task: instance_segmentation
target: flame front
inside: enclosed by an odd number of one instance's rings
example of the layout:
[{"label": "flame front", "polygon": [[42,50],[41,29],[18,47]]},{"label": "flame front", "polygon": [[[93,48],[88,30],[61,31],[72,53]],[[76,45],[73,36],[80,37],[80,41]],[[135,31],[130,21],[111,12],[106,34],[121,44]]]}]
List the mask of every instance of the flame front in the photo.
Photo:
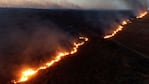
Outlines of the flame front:
[{"label": "flame front", "polygon": [[[119,32],[123,30],[125,25],[127,25],[127,24],[132,22],[129,20],[123,20],[125,21],[121,21],[123,22],[119,25],[118,26],[116,29],[116,30],[113,31],[112,34],[106,35],[105,34],[104,39],[112,38],[113,37]],[[144,12],[140,14],[135,18],[139,19],[145,17],[148,13],[146,10],[145,12]]]},{"label": "flame front", "polygon": [[27,70],[23,72],[22,73],[22,78],[21,76],[20,81],[21,81],[24,82],[22,81],[27,81],[29,77],[35,74],[36,72],[37,74],[37,71],[30,69]]},{"label": "flame front", "polygon": [[148,12],[146,11],[142,13],[140,13],[137,17],[138,19],[142,18],[148,14]]},{"label": "flame front", "polygon": [[54,57],[55,58],[50,61],[43,64],[45,65],[41,66],[35,70],[34,70],[30,68],[23,71],[21,73],[20,79],[16,80],[18,81],[14,80],[11,82],[15,84],[22,82],[28,81],[29,79],[41,70],[43,70],[49,68],[56,63],[62,60],[62,58],[69,55],[74,54],[77,52],[79,47],[85,44],[86,41],[87,43],[88,39],[87,37],[79,37],[80,40],[84,40],[78,43],[76,42],[73,43],[73,47],[74,46],[71,51],[67,52],[60,52]]},{"label": "flame front", "polygon": [[[35,70],[31,68],[27,69],[23,71],[22,72],[20,78],[20,80],[19,78],[16,82],[16,80],[11,80],[13,81],[12,83],[16,84],[18,83],[27,81],[33,76],[41,70],[43,70],[49,68],[55,64],[56,63],[62,60],[62,58],[69,55],[74,54],[77,52],[79,47],[85,44],[86,41],[87,43],[88,39],[87,37],[79,37],[80,40],[84,40],[78,43],[76,42],[73,43],[73,47],[74,46],[71,51],[67,52],[59,52],[54,58],[54,59],[48,62],[44,63],[44,65],[39,67],[40,68],[35,69]],[[120,25],[117,26],[116,30],[113,31],[112,34],[106,35],[105,34],[104,39],[112,38],[113,37],[119,32],[123,30],[125,25],[126,25],[131,22],[129,20],[125,20],[123,21],[122,21]],[[135,18],[139,18],[138,19],[142,18],[148,14],[148,12],[146,11],[142,13]]]},{"label": "flame front", "polygon": [[104,39],[107,39],[115,36],[118,32],[122,31],[124,27],[122,26],[129,24],[127,23],[131,21],[128,20],[124,20],[124,22],[123,20],[120,26],[119,24],[115,31],[112,32],[112,34],[104,36]]}]

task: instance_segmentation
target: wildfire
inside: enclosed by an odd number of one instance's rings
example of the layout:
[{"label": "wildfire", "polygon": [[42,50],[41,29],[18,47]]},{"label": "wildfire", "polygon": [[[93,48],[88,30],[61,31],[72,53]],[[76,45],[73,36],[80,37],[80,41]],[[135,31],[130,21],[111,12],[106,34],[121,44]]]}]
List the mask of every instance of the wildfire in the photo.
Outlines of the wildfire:
[{"label": "wildfire", "polygon": [[122,24],[120,26],[119,24],[115,31],[112,32],[112,34],[104,36],[104,39],[107,39],[115,36],[118,32],[122,31],[124,27],[123,26],[128,24],[129,23],[131,22],[128,20],[124,20],[120,23]]},{"label": "wildfire", "polygon": [[121,32],[124,27],[120,25],[119,25],[117,29],[114,31],[113,32],[111,35],[107,35],[103,38],[107,39],[113,37],[114,37],[120,30]]},{"label": "wildfire", "polygon": [[12,80],[12,83],[16,84],[19,83],[24,82],[30,79],[30,78],[41,70],[45,70],[45,69],[49,68],[56,63],[62,60],[62,58],[69,55],[74,54],[77,52],[79,47],[85,44],[86,41],[87,43],[88,39],[87,37],[79,37],[79,40],[81,40],[81,42],[74,42],[73,45],[74,46],[71,51],[67,52],[60,52],[54,57],[55,58],[50,61],[43,64],[45,65],[38,67],[40,68],[35,69],[35,70],[31,68],[25,70],[21,72],[20,79],[19,78],[16,82],[16,80]]},{"label": "wildfire", "polygon": [[124,20],[123,22],[122,20],[122,25],[127,25],[128,23],[128,22]]},{"label": "wildfire", "polygon": [[[39,72],[40,70],[44,70],[51,67],[52,66],[56,63],[62,60],[62,58],[69,55],[74,54],[77,52],[79,47],[85,44],[88,40],[88,38],[86,37],[80,37],[78,38],[82,41],[78,43],[76,42],[74,42],[73,45],[74,46],[71,51],[65,52],[60,52],[54,57],[55,58],[50,61],[43,64],[45,65],[39,67],[36,69],[29,68],[21,72],[20,78],[17,80],[12,80],[12,83],[16,84],[19,83],[27,81],[33,76]],[[106,35],[105,34],[104,39],[112,38],[113,37],[119,32],[123,30],[125,25],[126,25],[131,22],[129,20],[125,20],[123,21],[122,21],[120,25],[117,26],[116,30],[113,31],[112,34]],[[140,14],[140,15],[135,18],[139,18],[137,19],[142,18],[148,14],[148,12],[146,11]]]},{"label": "wildfire", "polygon": [[[124,26],[128,24],[129,23],[131,23],[131,21],[127,20],[123,20],[125,21],[122,21],[121,25],[117,25],[119,26],[116,28],[117,29],[113,31],[112,34],[108,35],[105,35],[104,38],[105,39],[111,38],[115,36],[116,34],[124,29]],[[148,12],[146,11],[142,13],[135,18],[139,19],[142,18],[148,14]]]},{"label": "wildfire", "polygon": [[137,17],[138,19],[142,18],[148,14],[148,12],[146,11],[142,13],[140,13]]}]

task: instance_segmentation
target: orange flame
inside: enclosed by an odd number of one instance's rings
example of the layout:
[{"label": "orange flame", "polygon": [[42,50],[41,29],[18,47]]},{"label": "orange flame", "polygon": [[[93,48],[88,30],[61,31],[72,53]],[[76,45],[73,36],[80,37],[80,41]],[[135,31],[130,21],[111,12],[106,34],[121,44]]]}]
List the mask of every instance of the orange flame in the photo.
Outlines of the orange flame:
[{"label": "orange flame", "polygon": [[127,25],[128,23],[128,22],[124,20],[123,22],[122,20],[122,25]]},{"label": "orange flame", "polygon": [[35,74],[36,73],[38,72],[35,70],[29,69],[22,72],[22,78],[21,76],[20,81],[27,81],[29,79],[27,78]]},{"label": "orange flame", "polygon": [[[62,60],[62,58],[69,55],[74,54],[77,52],[79,47],[85,44],[86,41],[87,43],[88,39],[87,37],[79,37],[80,40],[85,40],[79,43],[74,42],[73,46],[74,44],[74,46],[70,52],[60,52],[56,55],[54,59],[48,62],[47,62],[42,66],[41,66],[35,70],[31,69],[32,68],[24,70],[21,74],[20,79],[16,81],[17,80],[13,80],[13,82],[11,83],[18,84],[16,83],[24,82],[30,79],[30,77],[31,77],[37,73],[41,70],[43,70],[49,68],[55,64],[56,63]],[[124,25],[126,25],[131,22],[129,20],[126,20],[122,21],[121,25],[120,26],[119,24],[116,30],[112,32],[113,33],[109,35],[105,35],[104,38],[105,39],[111,38],[115,36],[116,34],[124,29]],[[140,14],[140,15],[135,18],[139,18],[137,19],[142,18],[148,14],[148,12],[146,11]]]},{"label": "orange flame", "polygon": [[[123,20],[125,21],[122,21],[121,25],[118,26],[117,29],[112,32],[113,33],[109,35],[105,35],[104,38],[105,39],[111,38],[115,36],[116,34],[124,29],[124,26],[128,24],[128,23],[132,23],[128,20]],[[146,11],[142,13],[135,18],[139,18],[138,19],[142,18],[148,14],[148,12]]]},{"label": "orange flame", "polygon": [[86,41],[87,43],[88,39],[87,37],[79,37],[80,40],[84,40],[78,43],[76,42],[74,42],[73,46],[74,46],[71,51],[67,52],[60,52],[54,57],[55,58],[50,61],[43,64],[45,65],[41,66],[35,70],[31,69],[31,68],[24,70],[21,74],[20,79],[16,81],[14,80],[12,80],[12,83],[16,84],[22,82],[24,82],[30,79],[30,78],[41,70],[43,70],[49,68],[56,63],[62,60],[62,58],[69,55],[74,54],[77,52],[79,47],[85,44]]},{"label": "orange flame", "polygon": [[142,18],[148,14],[148,12],[146,11],[142,13],[140,13],[137,17],[138,19]]},{"label": "orange flame", "polygon": [[120,30],[121,32],[124,27],[120,25],[119,25],[117,29],[114,31],[113,32],[111,35],[107,35],[103,38],[106,39],[113,37],[114,37]]},{"label": "orange flame", "polygon": [[128,20],[124,20],[120,23],[122,24],[120,26],[119,24],[116,30],[112,32],[112,34],[104,36],[104,39],[107,39],[115,36],[118,32],[122,31],[124,27],[122,27],[126,25],[131,22]]}]

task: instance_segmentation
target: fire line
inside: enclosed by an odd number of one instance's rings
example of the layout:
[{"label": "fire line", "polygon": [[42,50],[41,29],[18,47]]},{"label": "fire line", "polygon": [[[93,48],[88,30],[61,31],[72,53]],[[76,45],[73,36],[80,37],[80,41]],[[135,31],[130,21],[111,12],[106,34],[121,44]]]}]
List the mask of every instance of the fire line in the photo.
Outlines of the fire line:
[{"label": "fire line", "polygon": [[[128,20],[124,20],[124,22],[123,20],[119,26],[118,24],[118,28],[117,26],[116,30],[113,31],[112,34],[106,35],[105,34],[104,39],[108,39],[113,37],[119,32],[123,30],[125,25],[129,24],[127,23],[132,23]],[[148,13],[147,11],[141,13],[135,18],[140,19],[146,16]]]},{"label": "fire line", "polygon": [[[22,72],[21,73],[20,78],[17,80],[12,80],[12,83],[15,84],[25,82],[29,80],[33,75],[37,74],[40,70],[44,70],[49,68],[55,64],[56,63],[62,60],[64,56],[65,57],[69,55],[71,55],[77,53],[79,47],[85,44],[88,40],[88,38],[86,37],[79,37],[80,40],[84,40],[78,43],[76,42],[73,43],[73,47],[74,46],[71,51],[67,52],[59,52],[54,58],[54,59],[48,62],[44,63],[44,65],[39,67],[40,68],[35,69],[35,70],[31,68],[29,68],[25,70]],[[105,34],[104,39],[108,39],[114,37],[116,34],[117,36],[117,33],[123,30],[125,25],[126,25],[131,22],[129,20],[125,20],[123,21],[122,21],[120,25],[117,26],[116,30],[113,31],[112,34],[106,35]],[[144,12],[139,14],[136,18],[138,19],[142,18],[148,14],[148,12],[146,11]]]},{"label": "fire line", "polygon": [[25,70],[22,72],[21,73],[20,78],[17,80],[12,80],[11,82],[14,84],[25,82],[29,80],[33,75],[37,74],[40,70],[44,70],[49,68],[55,64],[56,63],[62,60],[63,58],[64,57],[77,53],[79,47],[85,44],[88,40],[88,38],[86,37],[79,37],[79,40],[81,40],[81,42],[74,42],[73,45],[74,46],[71,51],[67,52],[60,52],[54,57],[55,58],[50,61],[43,64],[45,65],[38,67],[40,68],[35,69],[35,70],[31,68],[29,68]]}]

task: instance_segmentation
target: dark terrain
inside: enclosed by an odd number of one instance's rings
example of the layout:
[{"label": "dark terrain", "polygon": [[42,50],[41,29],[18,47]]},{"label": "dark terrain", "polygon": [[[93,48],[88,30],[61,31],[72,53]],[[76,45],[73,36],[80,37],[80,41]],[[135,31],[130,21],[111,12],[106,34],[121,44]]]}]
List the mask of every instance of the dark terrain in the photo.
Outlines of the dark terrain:
[{"label": "dark terrain", "polygon": [[25,84],[148,84],[149,82],[149,37],[149,16],[147,16],[142,19],[136,20],[135,20],[130,24],[126,26],[125,25],[125,29],[113,38],[106,40],[105,40],[100,37],[89,36],[89,41],[87,44],[80,48],[78,53],[74,55],[69,57],[69,56],[64,59],[60,62],[48,70],[41,72],[38,76],[34,78],[30,81]]},{"label": "dark terrain", "polygon": [[[149,82],[149,51],[148,47],[149,43],[149,24],[148,26],[149,20],[149,16],[146,16],[145,18],[137,20],[133,20],[133,23],[129,24],[130,25],[125,26],[125,29],[113,38],[107,40],[103,39],[104,34],[114,26],[113,23],[120,23],[122,18],[134,18],[133,12],[129,11],[104,11],[106,10],[101,11],[87,10],[88,11],[74,10],[45,10],[23,9],[0,9],[0,15],[1,19],[0,21],[1,35],[1,39],[6,40],[7,33],[3,32],[4,30],[9,32],[13,31],[17,31],[18,29],[22,31],[26,31],[29,36],[32,31],[35,31],[37,25],[32,29],[32,25],[36,24],[40,24],[40,26],[49,24],[50,22],[54,23],[70,35],[76,37],[79,35],[84,35],[88,36],[89,40],[85,45],[81,47],[77,53],[71,56],[66,57],[60,62],[55,65],[49,69],[42,71],[26,83],[24,84],[148,84]],[[8,76],[13,71],[10,71],[17,68],[8,68],[8,74],[4,77],[0,73],[0,79],[1,77],[0,83],[4,84],[8,81],[14,77],[12,75]],[[22,49],[20,47],[17,51],[9,53],[5,52],[6,53],[12,55],[12,54],[21,55],[17,53]],[[5,49],[6,51],[16,49],[11,47]],[[25,44],[24,39],[23,41],[19,41]],[[16,65],[20,63],[15,61]],[[16,45],[18,46],[17,42],[14,46]],[[7,59],[6,62],[9,60],[10,58]],[[22,40],[23,37],[19,39]]]}]

